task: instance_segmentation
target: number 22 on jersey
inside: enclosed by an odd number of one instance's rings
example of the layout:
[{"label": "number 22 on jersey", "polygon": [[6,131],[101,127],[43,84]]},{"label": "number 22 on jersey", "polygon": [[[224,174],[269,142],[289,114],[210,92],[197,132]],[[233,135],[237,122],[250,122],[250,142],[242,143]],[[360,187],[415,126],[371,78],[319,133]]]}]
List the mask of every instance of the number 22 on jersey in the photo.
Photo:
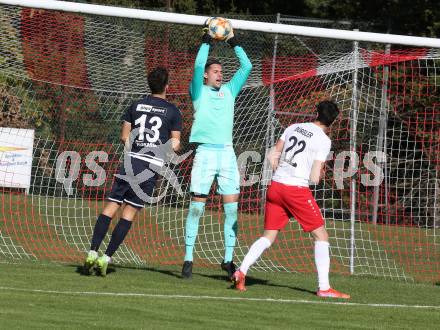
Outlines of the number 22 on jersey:
[{"label": "number 22 on jersey", "polygon": [[289,139],[290,145],[286,147],[285,154],[285,161],[294,167],[297,167],[297,163],[293,161],[296,155],[302,152],[303,152],[306,147],[306,143],[304,140],[300,140],[295,136],[291,136]]}]

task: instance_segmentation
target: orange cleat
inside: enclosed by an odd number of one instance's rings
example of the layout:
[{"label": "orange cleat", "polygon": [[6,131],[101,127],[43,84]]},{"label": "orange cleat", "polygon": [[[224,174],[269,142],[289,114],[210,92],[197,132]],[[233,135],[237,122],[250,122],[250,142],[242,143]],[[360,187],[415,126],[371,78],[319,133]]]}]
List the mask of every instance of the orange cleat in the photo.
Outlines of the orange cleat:
[{"label": "orange cleat", "polygon": [[343,299],[350,299],[350,295],[346,294],[343,293],[331,288],[327,289],[329,290],[320,290],[315,294],[320,297],[340,298]]},{"label": "orange cleat", "polygon": [[243,273],[239,270],[237,270],[233,275],[233,280],[235,284],[235,288],[240,291],[246,291],[245,282],[245,274]]}]

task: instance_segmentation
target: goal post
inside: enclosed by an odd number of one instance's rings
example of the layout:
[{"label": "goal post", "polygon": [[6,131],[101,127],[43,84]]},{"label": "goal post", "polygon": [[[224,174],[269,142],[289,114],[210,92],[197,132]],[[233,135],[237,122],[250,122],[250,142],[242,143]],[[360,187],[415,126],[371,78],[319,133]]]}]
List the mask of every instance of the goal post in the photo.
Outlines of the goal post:
[{"label": "goal post", "polygon": [[[168,98],[182,110],[184,122],[182,156],[162,169],[156,191],[156,199],[139,214],[126,241],[113,259],[119,264],[144,264],[181,265],[184,253],[184,224],[190,199],[189,184],[194,152],[188,141],[192,118],[192,104],[187,92],[200,39],[200,27],[207,17],[55,1],[0,1],[0,208],[0,260],[29,259],[80,262],[88,249],[94,223],[103,206],[124,150],[119,141],[121,115],[130,104],[148,91],[146,73],[159,64],[170,70],[170,88]],[[367,274],[405,280],[438,281],[440,274],[439,202],[440,170],[440,40],[436,39],[317,28],[255,21],[258,17],[231,20],[253,65],[252,73],[235,104],[234,145],[240,170],[239,231],[234,260],[239,264],[252,242],[261,234],[264,220],[264,196],[271,173],[265,163],[266,151],[290,123],[313,120],[315,106],[321,99],[333,99],[342,113],[331,130],[332,148],[323,182],[312,189],[323,214],[330,237],[333,272],[344,274]],[[313,241],[293,219],[280,236],[279,240],[257,264],[255,269],[271,271],[314,272]],[[215,185],[209,195],[195,248],[197,266],[218,266],[224,256],[222,199],[215,192]],[[227,43],[217,42],[211,53],[222,62],[225,80],[229,80],[239,64]]]},{"label": "goal post", "polygon": [[[257,23],[245,20],[231,19],[232,26],[237,29],[260,32],[289,34],[302,36],[324,38],[383,43],[388,43],[412,46],[425,47],[440,47],[440,40],[435,38],[417,37],[401,35],[385,34],[366,32],[332,29],[311,27],[305,26],[279,24],[260,22]],[[0,3],[19,6],[88,14],[137,19],[191,25],[203,25],[208,17],[193,15],[153,11],[99,5],[53,0],[40,0],[36,3],[32,3],[26,0],[0,0]]]}]

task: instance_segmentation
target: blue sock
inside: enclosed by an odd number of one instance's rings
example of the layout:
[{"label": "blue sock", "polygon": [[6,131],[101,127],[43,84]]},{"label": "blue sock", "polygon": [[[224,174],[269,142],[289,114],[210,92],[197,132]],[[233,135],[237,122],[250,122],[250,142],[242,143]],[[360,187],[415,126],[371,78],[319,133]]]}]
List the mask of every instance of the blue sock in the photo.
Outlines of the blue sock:
[{"label": "blue sock", "polygon": [[103,214],[100,214],[97,219],[96,223],[94,227],[93,234],[91,242],[91,246],[90,250],[98,251],[99,248],[107,232],[112,219],[112,218],[107,216]]},{"label": "blue sock", "polygon": [[225,215],[224,230],[225,252],[224,262],[228,262],[232,261],[235,244],[236,240],[237,230],[237,213],[238,205],[237,201],[232,203],[225,203],[224,206]]},{"label": "blue sock", "polygon": [[108,246],[106,251],[105,254],[110,257],[113,255],[122,243],[131,227],[133,221],[129,221],[125,219],[121,218],[115,227],[112,233],[111,239]]},{"label": "blue sock", "polygon": [[205,202],[191,201],[188,215],[186,220],[185,229],[185,256],[184,261],[193,261],[193,252],[194,246],[198,232],[199,220],[202,215],[204,211],[205,206]]}]

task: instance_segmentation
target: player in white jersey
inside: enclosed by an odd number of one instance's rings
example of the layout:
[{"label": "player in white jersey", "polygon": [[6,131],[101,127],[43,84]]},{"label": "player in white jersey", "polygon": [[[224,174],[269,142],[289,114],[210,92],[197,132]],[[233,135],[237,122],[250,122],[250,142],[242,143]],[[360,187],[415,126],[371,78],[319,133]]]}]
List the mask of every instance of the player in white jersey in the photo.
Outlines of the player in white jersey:
[{"label": "player in white jersey", "polygon": [[265,214],[264,234],[251,246],[240,267],[233,275],[236,288],[241,291],[245,291],[245,277],[249,268],[257,261],[264,251],[273,244],[279,232],[288,222],[290,217],[294,217],[299,223],[305,232],[310,232],[315,240],[315,262],[318,274],[318,280],[319,288],[317,292],[317,296],[349,299],[350,296],[335,290],[329,285],[329,270],[330,264],[328,234],[326,230],[323,217],[309,187],[310,181],[316,184],[320,181],[325,162],[330,150],[331,142],[326,133],[330,126],[338,116],[339,110],[336,104],[331,101],[323,101],[317,105],[317,116],[314,122],[291,125],[286,129],[277,143],[271,155],[271,162],[275,172],[267,192]]}]

